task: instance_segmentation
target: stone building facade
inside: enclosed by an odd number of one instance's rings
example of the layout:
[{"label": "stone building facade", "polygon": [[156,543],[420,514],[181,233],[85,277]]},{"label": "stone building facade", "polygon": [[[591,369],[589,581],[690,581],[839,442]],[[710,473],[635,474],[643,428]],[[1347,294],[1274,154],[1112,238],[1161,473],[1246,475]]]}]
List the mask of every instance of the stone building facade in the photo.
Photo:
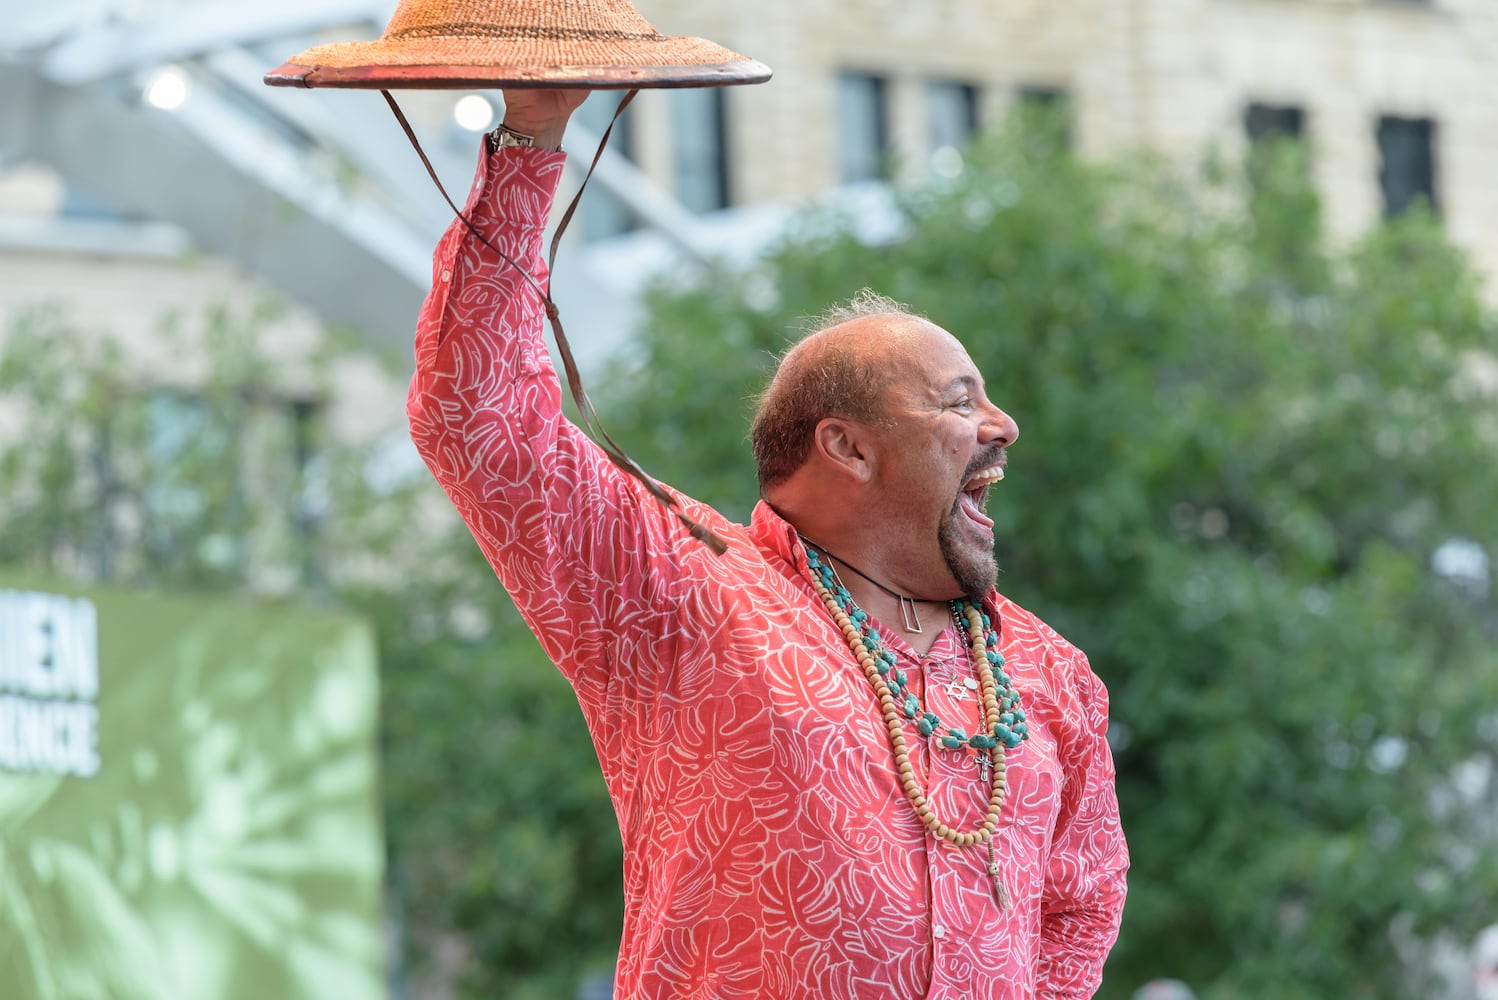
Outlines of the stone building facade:
[{"label": "stone building facade", "polygon": [[1031,0],[756,0],[752,3],[702,3],[697,0],[639,0],[637,5],[663,32],[708,36],[771,65],[776,74],[770,85],[733,89],[720,97],[719,145],[703,141],[701,96],[648,93],[634,105],[632,156],[670,191],[718,190],[732,204],[805,196],[857,175],[882,154],[894,176],[914,179],[943,164],[937,151],[968,125],[990,123],[1017,99],[1066,100],[1074,144],[1087,156],[1143,147],[1188,160],[1213,147],[1231,154],[1254,132],[1296,132],[1307,141],[1331,236],[1346,239],[1422,194],[1432,202],[1452,236],[1490,277],[1498,272],[1498,107],[1498,4],[1490,0]]}]

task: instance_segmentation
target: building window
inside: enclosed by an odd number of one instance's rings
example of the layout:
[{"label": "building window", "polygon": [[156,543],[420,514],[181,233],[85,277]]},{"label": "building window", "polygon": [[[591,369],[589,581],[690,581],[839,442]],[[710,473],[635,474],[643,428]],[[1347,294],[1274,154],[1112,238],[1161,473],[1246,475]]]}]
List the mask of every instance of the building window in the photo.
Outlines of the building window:
[{"label": "building window", "polygon": [[932,173],[940,177],[953,178],[959,175],[963,168],[962,150],[976,132],[978,123],[978,92],[975,86],[952,81],[929,81],[925,89],[929,144],[929,165]]},{"label": "building window", "polygon": [[[588,196],[584,198],[579,210],[585,237],[589,241],[610,238],[638,228],[639,222],[631,210],[611,192],[595,184],[589,184]],[[592,134],[600,137],[614,120],[607,148],[631,160],[635,159],[634,136],[629,112],[613,120],[620,96],[616,93],[605,91],[591,95],[576,111],[576,119]],[[586,159],[592,160],[590,150]]]},{"label": "building window", "polygon": [[[319,578],[314,553],[321,512],[307,500],[311,475],[319,459],[315,441],[319,406],[311,400],[284,398],[252,391],[227,394],[216,401],[176,390],[156,390],[143,399],[143,454],[146,472],[137,494],[144,543],[159,567],[195,564],[214,571],[242,574],[253,564],[285,560],[305,583]],[[109,481],[122,485],[130,479],[129,469],[111,469]],[[189,552],[181,546],[190,540],[197,547]]]},{"label": "building window", "polygon": [[837,85],[837,105],[839,145],[839,176],[843,183],[881,179],[888,177],[889,159],[889,135],[887,105],[887,84],[884,78],[868,74],[845,72],[839,75]]},{"label": "building window", "polygon": [[1435,123],[1429,119],[1382,116],[1378,120],[1377,137],[1381,157],[1380,182],[1383,196],[1385,217],[1393,217],[1405,212],[1422,198],[1435,213],[1439,207],[1435,183]]},{"label": "building window", "polygon": [[1047,86],[1030,85],[1020,87],[1018,91],[1018,98],[1023,105],[1035,108],[1047,108],[1059,111],[1064,111],[1068,103],[1068,94],[1063,88]]},{"label": "building window", "polygon": [[1292,106],[1274,106],[1252,102],[1246,110],[1244,117],[1245,130],[1252,146],[1257,147],[1278,139],[1300,140],[1304,135],[1304,114],[1301,108]]},{"label": "building window", "polygon": [[1019,111],[1038,139],[1050,139],[1059,148],[1069,148],[1071,144],[1072,112],[1070,96],[1064,88],[1039,85],[1028,85],[1019,88],[1016,95]]},{"label": "building window", "polygon": [[1303,140],[1305,130],[1304,111],[1298,107],[1250,103],[1244,111],[1244,127],[1249,143],[1246,163],[1248,180],[1255,195],[1263,193],[1275,173],[1276,164],[1284,162],[1292,163],[1300,179],[1304,180],[1306,162],[1299,150],[1289,151],[1284,147]]},{"label": "building window", "polygon": [[[141,490],[143,508],[147,523],[158,535],[152,542],[159,546],[172,544],[182,528],[202,520],[211,505],[203,483],[202,468],[225,453],[228,442],[228,426],[212,420],[205,400],[175,392],[159,391],[151,394],[145,404],[145,453],[152,471]],[[239,483],[223,483],[225,497],[240,497]]]},{"label": "building window", "polygon": [[926,107],[930,150],[937,151],[947,148],[961,149],[971,138],[978,128],[978,91],[975,86],[953,81],[929,81],[926,86]]},{"label": "building window", "polygon": [[730,202],[729,158],[727,154],[726,99],[722,87],[673,90],[670,96],[674,175],[677,199],[694,212],[709,212],[725,208]]}]

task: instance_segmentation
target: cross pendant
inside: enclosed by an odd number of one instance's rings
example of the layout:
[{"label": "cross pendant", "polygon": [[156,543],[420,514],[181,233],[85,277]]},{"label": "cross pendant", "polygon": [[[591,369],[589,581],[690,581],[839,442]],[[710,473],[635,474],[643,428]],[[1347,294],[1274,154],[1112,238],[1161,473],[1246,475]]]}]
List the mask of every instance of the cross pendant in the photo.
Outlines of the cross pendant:
[{"label": "cross pendant", "polygon": [[978,765],[981,780],[986,783],[989,779],[990,767],[990,755],[985,751],[978,754]]}]

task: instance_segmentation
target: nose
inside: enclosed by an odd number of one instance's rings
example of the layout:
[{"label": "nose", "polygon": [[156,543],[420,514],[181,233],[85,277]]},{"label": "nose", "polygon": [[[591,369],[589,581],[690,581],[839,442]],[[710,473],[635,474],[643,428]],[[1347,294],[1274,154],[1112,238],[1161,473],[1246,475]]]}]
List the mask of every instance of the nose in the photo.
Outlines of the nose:
[{"label": "nose", "polygon": [[991,403],[986,403],[986,410],[980,430],[980,439],[983,444],[996,444],[1002,447],[1007,447],[1014,444],[1019,434],[1017,423],[1004,411]]}]

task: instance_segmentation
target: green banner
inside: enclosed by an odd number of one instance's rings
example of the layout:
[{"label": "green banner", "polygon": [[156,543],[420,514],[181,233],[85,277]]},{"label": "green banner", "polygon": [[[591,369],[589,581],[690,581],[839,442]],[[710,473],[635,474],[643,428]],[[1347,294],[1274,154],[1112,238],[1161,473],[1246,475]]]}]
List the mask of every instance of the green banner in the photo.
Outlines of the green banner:
[{"label": "green banner", "polygon": [[250,602],[159,596],[69,587],[0,576],[0,999],[29,1000],[376,1000],[385,996],[379,916],[383,853],[379,823],[375,732],[378,696],[375,650],[371,630],[351,618]]}]

